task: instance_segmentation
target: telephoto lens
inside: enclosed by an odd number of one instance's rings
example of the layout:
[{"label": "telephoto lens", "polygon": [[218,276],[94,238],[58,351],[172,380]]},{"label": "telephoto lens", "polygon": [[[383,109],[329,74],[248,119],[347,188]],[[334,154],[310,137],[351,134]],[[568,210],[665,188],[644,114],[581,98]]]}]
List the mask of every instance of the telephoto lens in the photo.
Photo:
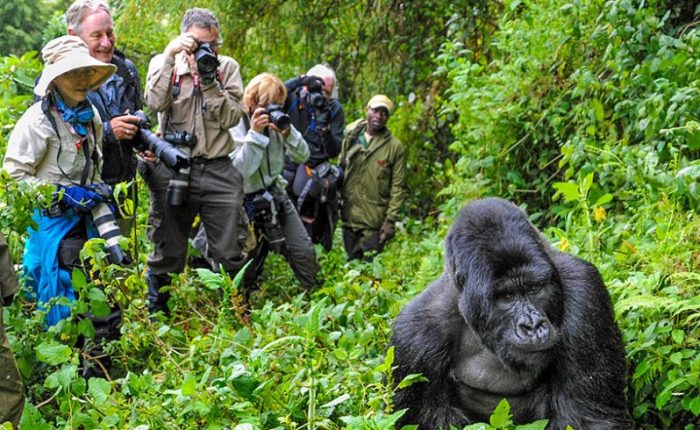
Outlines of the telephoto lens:
[{"label": "telephoto lens", "polygon": [[[172,145],[176,144],[168,140],[168,134],[165,135],[165,141],[150,131],[151,124],[148,118],[143,111],[137,111],[132,114],[139,118],[138,126],[139,130],[136,137],[133,141],[138,145],[135,149],[140,150],[147,149],[151,151],[164,163],[170,168],[177,171],[189,167],[189,153],[187,154]],[[196,136],[185,132],[181,132],[188,136],[179,136],[176,132],[176,137],[186,140],[187,146],[193,146],[196,142]],[[185,139],[185,138],[193,139],[191,141]]]},{"label": "telephoto lens", "polygon": [[[188,167],[175,171],[174,171],[168,183],[167,190],[167,200],[169,205],[174,206],[183,206],[187,201],[189,182],[190,168],[188,163]],[[189,159],[190,152],[190,148],[183,145],[182,150],[186,153]]]},{"label": "telephoto lens", "polygon": [[119,241],[122,236],[113,214],[107,203],[99,203],[91,209],[91,213],[94,224],[101,238],[105,239],[105,248],[109,261],[114,264],[125,266],[131,263],[131,259],[129,258],[128,254],[123,251],[119,245]]}]

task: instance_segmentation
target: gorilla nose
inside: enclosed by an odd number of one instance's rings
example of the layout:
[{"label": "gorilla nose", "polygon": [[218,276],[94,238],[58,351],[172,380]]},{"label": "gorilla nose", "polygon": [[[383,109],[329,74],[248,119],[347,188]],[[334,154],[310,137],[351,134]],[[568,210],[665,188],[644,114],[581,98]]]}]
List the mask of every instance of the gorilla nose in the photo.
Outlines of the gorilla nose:
[{"label": "gorilla nose", "polygon": [[549,335],[549,325],[547,319],[538,314],[531,314],[529,315],[524,315],[517,319],[516,329],[518,336],[525,340],[538,341],[543,341],[547,339]]}]

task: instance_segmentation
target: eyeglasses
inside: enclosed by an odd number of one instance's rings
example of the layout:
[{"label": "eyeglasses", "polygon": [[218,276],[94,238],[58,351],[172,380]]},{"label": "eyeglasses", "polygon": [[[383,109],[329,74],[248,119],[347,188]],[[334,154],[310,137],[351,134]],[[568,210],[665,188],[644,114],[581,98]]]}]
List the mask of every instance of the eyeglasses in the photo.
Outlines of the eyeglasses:
[{"label": "eyeglasses", "polygon": [[210,44],[212,48],[217,48],[222,46],[223,44],[223,40],[224,39],[220,38],[216,41],[200,41],[200,45],[202,43],[206,43]]}]

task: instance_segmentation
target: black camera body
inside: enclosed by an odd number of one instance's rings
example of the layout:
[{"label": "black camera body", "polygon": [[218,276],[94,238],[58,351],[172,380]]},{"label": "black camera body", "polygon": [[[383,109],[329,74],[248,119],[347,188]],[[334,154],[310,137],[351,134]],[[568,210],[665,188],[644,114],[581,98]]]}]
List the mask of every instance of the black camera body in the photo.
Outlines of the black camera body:
[{"label": "black camera body", "polygon": [[285,130],[290,127],[291,123],[291,118],[284,111],[284,106],[275,104],[271,104],[264,107],[269,116],[271,122],[281,130]]},{"label": "black camera body", "polygon": [[217,56],[212,47],[210,42],[200,43],[194,52],[194,56],[199,74],[204,78],[212,78],[216,73],[220,64]]},{"label": "black camera body", "polygon": [[313,79],[308,82],[306,86],[307,92],[307,100],[310,105],[317,109],[323,108],[326,104],[326,100],[325,95],[323,89],[323,82],[320,78],[318,79]]},{"label": "black camera body", "polygon": [[131,114],[139,118],[138,126],[139,130],[132,141],[133,147],[140,151],[149,150],[156,154],[156,156],[170,168],[175,171],[179,171],[183,169],[189,168],[189,155],[177,148],[173,146],[174,142],[184,141],[191,142],[188,147],[193,146],[196,142],[196,136],[190,133],[180,132],[189,136],[183,136],[178,133],[169,133],[177,136],[170,136],[177,139],[170,140],[168,134],[164,135],[165,139],[162,139],[150,131],[151,124],[144,112],[140,110]]},{"label": "black camera body", "polygon": [[268,190],[260,194],[256,195],[253,199],[254,217],[253,221],[257,227],[262,229],[262,232],[271,248],[276,252],[279,253],[285,240],[278,214],[277,202],[273,195]]}]

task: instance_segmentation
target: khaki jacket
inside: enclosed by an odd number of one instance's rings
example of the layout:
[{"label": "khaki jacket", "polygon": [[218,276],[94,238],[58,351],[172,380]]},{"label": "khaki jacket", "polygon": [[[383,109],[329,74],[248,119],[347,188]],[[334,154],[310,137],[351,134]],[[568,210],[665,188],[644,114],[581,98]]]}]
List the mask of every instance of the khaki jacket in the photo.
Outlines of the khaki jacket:
[{"label": "khaki jacket", "polygon": [[7,243],[3,235],[0,233],[0,307],[4,304],[2,299],[13,295],[18,291],[19,287],[17,276],[10,257]]},{"label": "khaki jacket", "polygon": [[342,201],[341,217],[345,227],[353,229],[364,229],[379,230],[384,222],[397,222],[400,218],[400,210],[406,198],[406,157],[403,145],[388,129],[382,134],[371,138],[367,150],[358,141],[358,137],[366,131],[367,120],[359,120],[347,125],[339,159],[341,167],[345,170],[345,178],[341,191]]},{"label": "khaki jacket", "polygon": [[[86,162],[84,150],[77,145],[78,137],[55,110],[51,111],[59,133],[58,137],[50,121],[43,112],[40,101],[33,105],[24,113],[15,126],[10,136],[3,166],[10,176],[16,180],[40,183],[55,183],[68,186],[74,183],[80,183],[82,172]],[[90,155],[96,147],[98,162],[96,167],[91,161],[87,183],[101,182],[98,172],[101,168],[102,158],[101,147],[103,126],[98,111],[93,107],[94,114],[93,125],[95,136],[90,133],[87,140]]]},{"label": "khaki jacket", "polygon": [[[146,105],[160,114],[162,131],[185,131],[197,135],[197,143],[191,152],[191,156],[212,159],[229,155],[235,147],[228,130],[237,124],[243,112],[240,102],[242,95],[242,80],[238,63],[232,58],[219,55],[221,83],[216,80],[209,84],[201,84],[201,94],[196,94],[192,78],[189,74],[183,74],[181,70],[176,70],[175,64],[187,64],[183,61],[184,53],[179,53],[175,61],[168,59],[162,54],[155,56],[149,64],[144,99]],[[180,74],[180,91],[177,97],[173,96],[174,73]]]}]

